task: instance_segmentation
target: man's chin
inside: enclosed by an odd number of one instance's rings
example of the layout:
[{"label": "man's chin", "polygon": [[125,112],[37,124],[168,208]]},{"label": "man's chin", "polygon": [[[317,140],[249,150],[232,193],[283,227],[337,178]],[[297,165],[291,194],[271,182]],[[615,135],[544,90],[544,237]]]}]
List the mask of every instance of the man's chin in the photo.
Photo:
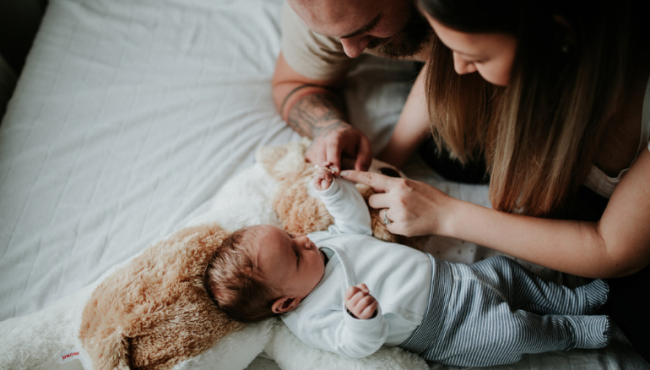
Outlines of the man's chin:
[{"label": "man's chin", "polygon": [[369,48],[371,51],[371,53],[388,59],[396,59],[417,60],[422,59],[420,54],[424,47],[420,46],[415,48],[404,49],[402,47],[383,44],[377,46],[373,48]]}]

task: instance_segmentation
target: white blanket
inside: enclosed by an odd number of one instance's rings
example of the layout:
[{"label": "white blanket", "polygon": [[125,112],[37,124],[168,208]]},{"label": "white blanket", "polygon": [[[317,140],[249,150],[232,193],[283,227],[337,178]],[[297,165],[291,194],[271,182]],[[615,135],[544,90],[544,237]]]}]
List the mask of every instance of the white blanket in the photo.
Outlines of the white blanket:
[{"label": "white blanket", "polygon": [[[271,99],[270,82],[280,45],[279,25],[281,0],[51,0],[36,40],[0,128],[0,320],[30,314],[78,292],[113,267],[211,209],[211,201],[228,179],[252,165],[255,149],[263,145],[282,144],[299,138],[277,115]],[[368,134],[377,152],[384,148],[417,71],[411,63],[362,58],[346,91],[352,122]],[[634,368],[634,357],[626,346],[614,346],[602,351],[576,351],[531,357],[511,368],[589,368]],[[444,183],[415,161],[405,172],[411,176],[441,186],[452,195],[488,206],[485,187]],[[469,244],[437,239],[429,246],[431,252],[451,260],[468,262],[493,253]],[[277,364],[260,358],[250,368],[274,368]]]}]

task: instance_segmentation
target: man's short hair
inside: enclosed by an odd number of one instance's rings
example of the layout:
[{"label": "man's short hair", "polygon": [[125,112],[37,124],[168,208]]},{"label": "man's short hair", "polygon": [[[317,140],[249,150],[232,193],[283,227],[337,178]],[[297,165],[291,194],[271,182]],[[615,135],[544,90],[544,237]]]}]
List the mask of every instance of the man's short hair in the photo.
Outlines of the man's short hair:
[{"label": "man's short hair", "polygon": [[271,290],[265,283],[257,265],[257,258],[252,253],[252,245],[259,239],[254,227],[247,227],[236,231],[224,240],[213,256],[207,267],[204,279],[206,289],[217,304],[218,308],[235,320],[247,323],[260,321],[275,315],[272,311],[272,305],[274,301]]}]

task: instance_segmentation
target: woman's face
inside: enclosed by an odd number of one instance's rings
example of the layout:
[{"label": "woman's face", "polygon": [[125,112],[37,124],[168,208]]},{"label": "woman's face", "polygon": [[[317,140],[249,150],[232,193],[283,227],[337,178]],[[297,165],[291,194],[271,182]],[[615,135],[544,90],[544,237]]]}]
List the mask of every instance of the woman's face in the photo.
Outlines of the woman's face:
[{"label": "woman's face", "polygon": [[487,81],[496,85],[504,86],[508,84],[516,49],[516,40],[514,36],[502,33],[466,33],[455,30],[443,25],[425,12],[423,12],[430,24],[441,41],[452,50],[455,70],[459,74],[477,72]]}]

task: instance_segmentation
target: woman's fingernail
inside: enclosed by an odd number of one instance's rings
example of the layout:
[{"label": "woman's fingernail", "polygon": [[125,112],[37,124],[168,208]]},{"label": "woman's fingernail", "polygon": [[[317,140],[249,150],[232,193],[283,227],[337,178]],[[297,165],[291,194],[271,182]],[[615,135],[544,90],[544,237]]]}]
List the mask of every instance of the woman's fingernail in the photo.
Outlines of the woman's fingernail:
[{"label": "woman's fingernail", "polygon": [[348,177],[350,173],[349,171],[343,171],[339,174],[343,177]]}]

